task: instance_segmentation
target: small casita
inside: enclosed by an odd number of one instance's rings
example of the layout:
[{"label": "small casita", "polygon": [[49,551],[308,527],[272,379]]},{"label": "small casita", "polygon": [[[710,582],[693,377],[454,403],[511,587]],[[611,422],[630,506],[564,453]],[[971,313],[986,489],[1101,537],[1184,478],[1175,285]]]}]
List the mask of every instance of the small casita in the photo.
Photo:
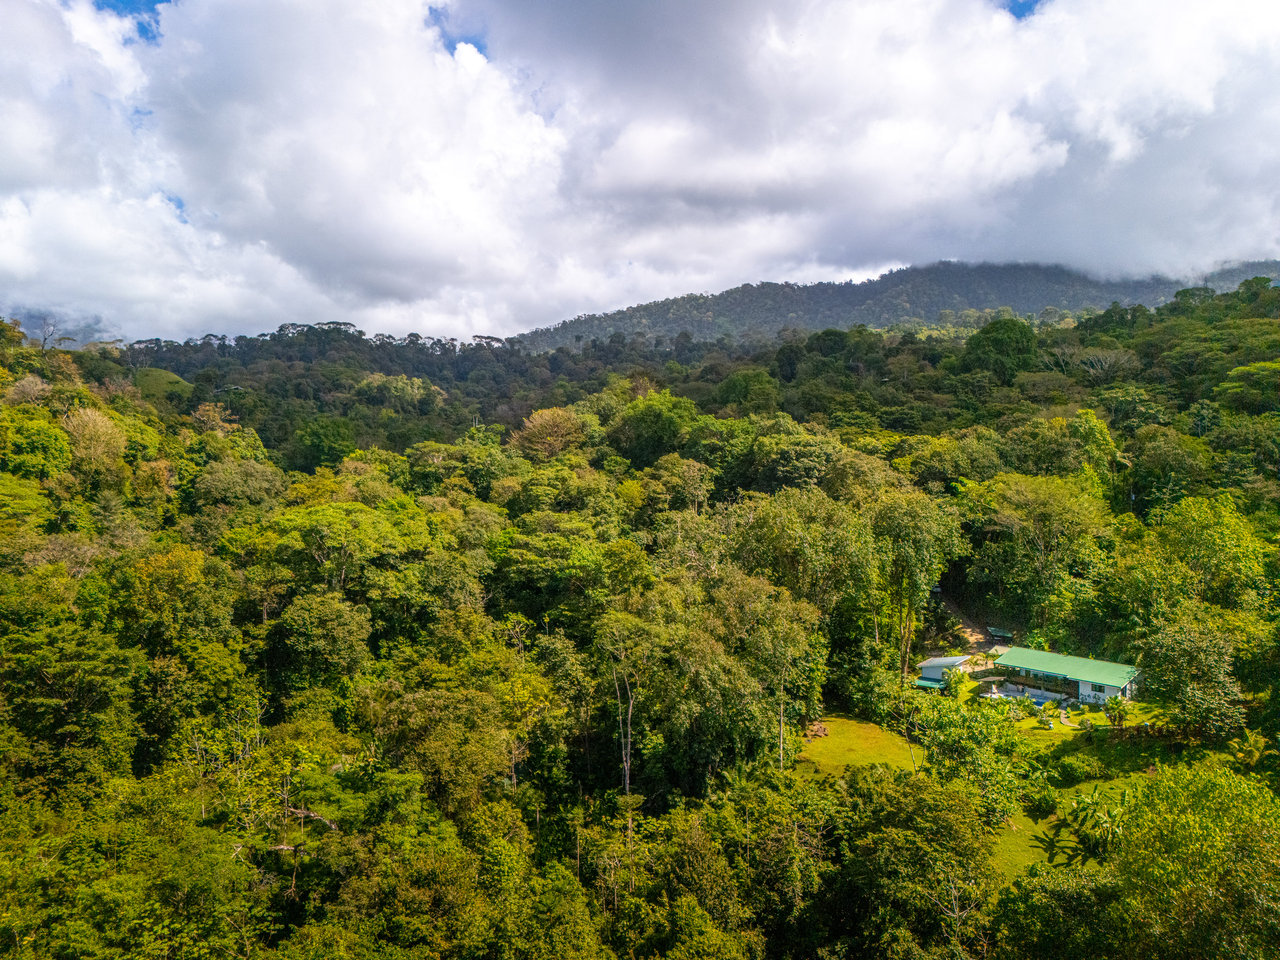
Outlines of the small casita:
[{"label": "small casita", "polygon": [[947,676],[950,672],[958,668],[971,659],[969,656],[955,656],[951,657],[933,657],[916,665],[921,672],[921,676],[914,681],[917,687],[937,690],[945,688]]},{"label": "small casita", "polygon": [[995,665],[1004,669],[1008,683],[1023,688],[1026,693],[1038,699],[1075,699],[1081,702],[1102,703],[1114,696],[1129,698],[1134,693],[1139,672],[1135,667],[1114,662],[1064,655],[1013,646],[996,660]]}]

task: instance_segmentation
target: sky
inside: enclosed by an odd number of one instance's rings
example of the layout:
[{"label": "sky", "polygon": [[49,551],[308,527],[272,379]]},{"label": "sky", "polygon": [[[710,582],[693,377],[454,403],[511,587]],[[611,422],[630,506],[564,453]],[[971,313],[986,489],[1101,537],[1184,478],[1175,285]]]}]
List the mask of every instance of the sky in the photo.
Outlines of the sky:
[{"label": "sky", "polygon": [[368,332],[503,336],[585,313],[750,282],[866,279],[894,266],[943,260],[1061,263],[1108,277],[1162,273],[1186,278],[1231,261],[1280,256],[1280,22],[1272,0],[719,0],[173,0],[0,0],[0,314],[90,324],[127,339],[264,332],[290,322],[349,321]]}]

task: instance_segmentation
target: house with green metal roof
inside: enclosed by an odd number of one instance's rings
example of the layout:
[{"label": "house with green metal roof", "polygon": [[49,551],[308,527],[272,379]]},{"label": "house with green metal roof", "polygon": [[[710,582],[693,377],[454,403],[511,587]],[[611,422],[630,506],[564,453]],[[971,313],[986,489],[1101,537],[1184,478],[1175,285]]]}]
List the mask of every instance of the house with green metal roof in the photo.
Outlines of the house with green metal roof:
[{"label": "house with green metal roof", "polygon": [[1061,699],[1070,698],[1085,702],[1101,703],[1113,696],[1130,697],[1135,690],[1139,672],[1135,667],[1114,662],[1064,655],[1013,646],[996,660],[995,666],[1003,668],[1008,683],[1022,689],[1029,695],[1043,699]]}]

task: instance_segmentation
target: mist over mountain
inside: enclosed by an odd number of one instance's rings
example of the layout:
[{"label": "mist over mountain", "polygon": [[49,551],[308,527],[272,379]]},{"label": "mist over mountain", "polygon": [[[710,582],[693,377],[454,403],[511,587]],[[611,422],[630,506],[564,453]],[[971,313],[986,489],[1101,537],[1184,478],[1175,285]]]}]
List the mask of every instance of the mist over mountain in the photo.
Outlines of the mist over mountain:
[{"label": "mist over mountain", "polygon": [[578,346],[620,334],[628,337],[673,338],[685,332],[700,342],[728,336],[737,340],[769,339],[788,327],[808,331],[864,325],[878,329],[913,320],[936,324],[944,311],[986,310],[1007,307],[1024,316],[1052,308],[1072,313],[1108,307],[1111,303],[1160,305],[1184,287],[1207,286],[1220,291],[1233,289],[1244,279],[1261,275],[1280,278],[1280,260],[1239,263],[1200,277],[1180,278],[1156,277],[1134,280],[1100,280],[1064,267],[1033,264],[977,264],[944,262],[898,269],[864,282],[772,283],[747,284],[715,294],[693,294],[647,303],[604,314],[587,314],[521,335],[515,340],[535,351]]}]

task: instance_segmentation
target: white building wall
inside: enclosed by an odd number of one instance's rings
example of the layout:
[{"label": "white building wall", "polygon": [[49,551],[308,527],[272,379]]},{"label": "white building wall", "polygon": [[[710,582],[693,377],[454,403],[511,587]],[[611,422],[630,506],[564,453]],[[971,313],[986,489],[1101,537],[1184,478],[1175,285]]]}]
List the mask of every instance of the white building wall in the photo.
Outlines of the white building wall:
[{"label": "white building wall", "polygon": [[1080,682],[1080,695],[1079,699],[1083,702],[1098,703],[1103,703],[1110,698],[1114,696],[1120,695],[1122,688],[1108,685],[1104,685],[1104,692],[1099,693],[1092,690],[1092,683]]}]

